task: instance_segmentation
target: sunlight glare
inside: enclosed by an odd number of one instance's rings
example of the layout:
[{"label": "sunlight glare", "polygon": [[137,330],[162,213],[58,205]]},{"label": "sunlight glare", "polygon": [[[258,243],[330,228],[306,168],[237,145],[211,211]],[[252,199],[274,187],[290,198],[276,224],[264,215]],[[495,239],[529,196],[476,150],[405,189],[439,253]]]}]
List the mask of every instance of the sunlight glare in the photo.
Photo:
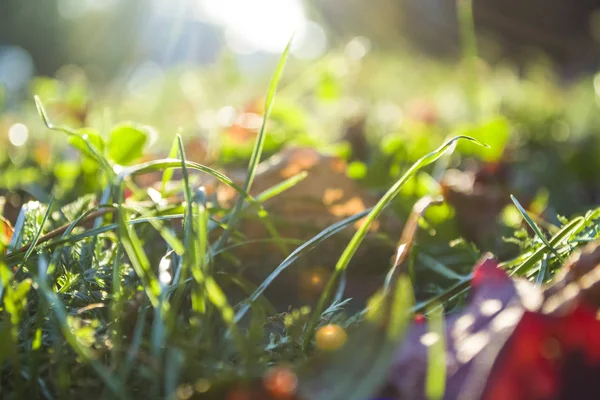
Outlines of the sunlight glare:
[{"label": "sunlight glare", "polygon": [[252,1],[242,0],[199,0],[207,19],[214,23],[221,25],[226,28],[226,39],[228,46],[234,51],[240,53],[251,53],[255,51],[262,51],[274,53],[281,53],[294,31],[302,27],[306,23],[305,15],[299,0],[256,0]]}]

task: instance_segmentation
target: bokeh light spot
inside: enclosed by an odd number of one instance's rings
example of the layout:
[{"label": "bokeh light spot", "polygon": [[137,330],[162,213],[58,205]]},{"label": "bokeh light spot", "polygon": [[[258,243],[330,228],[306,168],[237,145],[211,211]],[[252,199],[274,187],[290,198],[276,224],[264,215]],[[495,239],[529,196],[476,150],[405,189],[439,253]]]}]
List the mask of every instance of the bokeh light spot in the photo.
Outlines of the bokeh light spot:
[{"label": "bokeh light spot", "polygon": [[343,327],[335,324],[330,324],[322,327],[318,329],[315,336],[317,348],[327,351],[333,351],[338,349],[346,343],[347,339],[347,334]]},{"label": "bokeh light spot", "polygon": [[28,128],[24,124],[20,123],[16,123],[9,128],[8,135],[9,140],[11,144],[18,147],[23,146],[27,142],[29,134]]}]

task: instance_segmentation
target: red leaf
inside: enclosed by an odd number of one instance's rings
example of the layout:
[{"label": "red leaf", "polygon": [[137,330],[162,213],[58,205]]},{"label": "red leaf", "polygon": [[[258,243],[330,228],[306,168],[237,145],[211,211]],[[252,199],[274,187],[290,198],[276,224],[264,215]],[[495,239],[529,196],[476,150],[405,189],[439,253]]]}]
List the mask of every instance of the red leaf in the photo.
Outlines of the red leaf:
[{"label": "red leaf", "polygon": [[[519,399],[572,399],[598,398],[600,391],[600,323],[596,318],[595,308],[583,304],[581,293],[573,294],[551,290],[552,296],[543,301],[544,292],[525,281],[511,280],[493,259],[485,259],[474,270],[473,290],[469,304],[461,313],[446,316],[446,345],[447,375],[445,399],[483,399],[490,400]],[[400,348],[387,384],[394,389],[397,399],[425,399],[424,385],[426,379],[429,341],[423,340],[428,332],[427,324],[414,323]],[[547,307],[548,300],[562,297],[564,301],[576,304],[561,314],[546,312],[561,307]]]}]

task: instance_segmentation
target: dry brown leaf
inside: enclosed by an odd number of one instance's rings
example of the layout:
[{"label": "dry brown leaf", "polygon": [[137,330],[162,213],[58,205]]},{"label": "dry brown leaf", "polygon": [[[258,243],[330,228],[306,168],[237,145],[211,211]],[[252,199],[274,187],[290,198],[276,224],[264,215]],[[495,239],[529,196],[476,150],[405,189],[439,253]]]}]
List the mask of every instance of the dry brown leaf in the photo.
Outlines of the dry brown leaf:
[{"label": "dry brown leaf", "polygon": [[[295,147],[284,150],[260,165],[251,190],[251,195],[256,195],[303,171],[308,172],[308,176],[296,185],[264,203],[265,208],[273,217],[284,220],[292,224],[300,224],[320,230],[334,223],[358,213],[375,205],[378,199],[346,175],[346,163],[338,157],[323,154],[311,148]],[[207,193],[215,194],[218,201],[222,206],[232,207],[237,198],[237,192],[233,189],[213,181],[207,182]],[[371,231],[399,232],[401,227],[399,221],[388,214],[380,223],[373,224]],[[238,185],[243,183],[245,173],[229,174]],[[292,237],[307,238],[311,236],[302,235],[298,236],[298,231]],[[249,233],[252,238],[256,238],[256,234]],[[360,221],[355,226],[360,226]]]},{"label": "dry brown leaf", "polygon": [[478,181],[477,173],[472,171],[461,171],[452,169],[446,172],[441,182],[445,200],[456,210],[456,221],[463,237],[485,250],[490,250],[501,238],[499,225],[497,221],[499,214],[510,202],[509,194],[504,187],[496,182]]},{"label": "dry brown leaf", "polygon": [[[260,165],[251,191],[251,195],[256,195],[303,171],[308,173],[307,177],[295,186],[264,202],[264,206],[281,236],[306,241],[327,227],[375,205],[378,199],[346,175],[346,163],[338,157],[326,155],[310,148],[295,147],[286,149]],[[320,295],[336,262],[357,227],[364,222],[364,218],[321,244],[278,277],[278,283],[267,290],[268,297],[277,299],[280,304],[302,305],[316,300]],[[381,239],[375,233],[380,232],[388,233],[394,239],[398,237],[402,227],[400,221],[390,213],[386,214],[371,226],[371,231],[353,259],[347,278],[346,296],[365,300],[381,285],[394,250],[394,244]],[[246,277],[257,283],[261,282],[283,258],[284,254],[274,243],[254,244],[236,248],[233,254],[240,259],[247,268]],[[256,210],[250,210],[237,227],[249,240],[262,239],[271,237],[264,224],[255,217]],[[237,199],[237,191],[214,181],[205,182],[207,193],[212,193],[224,207],[232,207]],[[242,186],[245,176],[245,172],[227,174],[236,182]]]}]

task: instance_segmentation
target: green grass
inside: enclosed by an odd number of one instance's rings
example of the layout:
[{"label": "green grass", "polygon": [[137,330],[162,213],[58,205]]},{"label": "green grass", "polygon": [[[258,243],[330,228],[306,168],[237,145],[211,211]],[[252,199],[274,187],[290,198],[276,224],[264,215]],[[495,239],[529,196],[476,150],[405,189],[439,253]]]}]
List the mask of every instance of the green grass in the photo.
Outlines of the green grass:
[{"label": "green grass", "polygon": [[[600,209],[581,198],[572,198],[571,189],[592,187],[589,171],[578,161],[599,132],[595,114],[580,111],[595,107],[595,95],[583,90],[589,79],[564,90],[565,96],[551,96],[558,89],[535,76],[522,81],[503,69],[479,72],[470,1],[462,1],[459,10],[468,72],[446,65],[381,58],[364,64],[345,78],[338,77],[328,68],[342,57],[334,52],[303,73],[302,79],[287,84],[274,102],[290,46],[283,52],[266,93],[262,123],[253,142],[242,143],[216,142],[220,157],[206,164],[191,160],[185,131],[162,140],[153,160],[130,157],[118,149],[143,147],[149,135],[144,126],[127,122],[100,131],[66,122],[46,110],[47,101],[35,96],[33,104],[42,122],[33,122],[32,110],[19,116],[60,155],[68,145],[80,153],[77,162],[54,158],[49,164],[34,158],[33,144],[1,154],[2,176],[7,195],[39,194],[44,201],[23,203],[0,264],[0,398],[70,399],[82,397],[132,399],[182,398],[190,389],[196,397],[207,381],[212,386],[205,398],[219,398],[233,384],[260,377],[274,365],[291,365],[301,377],[299,391],[308,399],[321,399],[326,388],[330,400],[364,399],[381,383],[413,313],[427,313],[430,331],[443,336],[442,311],[460,307],[470,287],[472,264],[483,252],[461,238],[453,208],[445,203],[425,211],[419,198],[437,198],[441,191],[437,179],[447,166],[461,167],[474,160],[497,161],[506,148],[518,156],[513,168],[539,177],[540,186],[549,188],[551,205],[572,217],[562,217],[549,206],[544,214],[524,206],[513,197],[517,224],[504,223],[502,232],[512,253],[501,262],[510,274],[542,284],[551,280],[566,258],[578,247],[599,238]],[[376,100],[364,107],[369,117],[366,132],[371,157],[353,164],[359,184],[381,195],[375,206],[337,222],[304,240],[281,236],[277,222],[263,204],[305,180],[311,172],[294,175],[257,194],[251,189],[261,160],[286,145],[307,144],[349,160],[348,146],[320,136],[341,126],[343,106],[352,94]],[[298,309],[277,312],[288,307],[267,296],[271,288],[286,284],[277,279],[336,239],[338,263],[324,266],[332,273],[318,301]],[[402,125],[379,121],[381,102],[407,104],[407,96],[422,97],[443,105],[442,89],[465,91],[467,100],[458,95],[451,103],[471,107],[477,114],[442,116],[430,124],[406,113]],[[401,245],[396,262],[381,266],[352,264],[374,221],[394,215],[407,222],[404,234],[386,240]],[[358,313],[348,313],[348,305],[358,301],[345,298],[340,290],[352,272],[371,273],[377,266],[388,278],[372,273],[382,287]],[[234,249],[272,242],[283,256],[261,282],[248,281],[242,271],[264,261],[236,259]],[[339,352],[325,357],[315,350],[314,332],[330,321],[344,326],[350,334],[348,344]],[[220,208],[198,183],[198,175],[213,178],[238,192],[232,208]],[[445,370],[440,369],[442,340],[431,349],[427,389],[430,399],[443,397]],[[174,109],[188,103],[157,94],[159,109],[147,111],[170,123]],[[427,78],[418,88],[392,88],[392,78],[410,75],[416,64]],[[257,219],[269,233],[268,237],[248,240],[240,226],[244,219]],[[155,176],[161,198],[157,200],[138,187],[135,180]],[[246,165],[243,184],[237,183],[219,168]],[[213,104],[193,104],[193,110],[217,108],[232,100],[215,99]],[[567,123],[568,134],[549,140],[547,133]],[[216,71],[203,71],[203,82],[209,85]],[[343,236],[361,218],[365,222],[349,236]],[[489,150],[477,145],[490,141],[500,147]],[[171,183],[178,197],[169,199]],[[224,93],[228,83],[217,81]],[[507,92],[493,97],[499,87]]]}]

